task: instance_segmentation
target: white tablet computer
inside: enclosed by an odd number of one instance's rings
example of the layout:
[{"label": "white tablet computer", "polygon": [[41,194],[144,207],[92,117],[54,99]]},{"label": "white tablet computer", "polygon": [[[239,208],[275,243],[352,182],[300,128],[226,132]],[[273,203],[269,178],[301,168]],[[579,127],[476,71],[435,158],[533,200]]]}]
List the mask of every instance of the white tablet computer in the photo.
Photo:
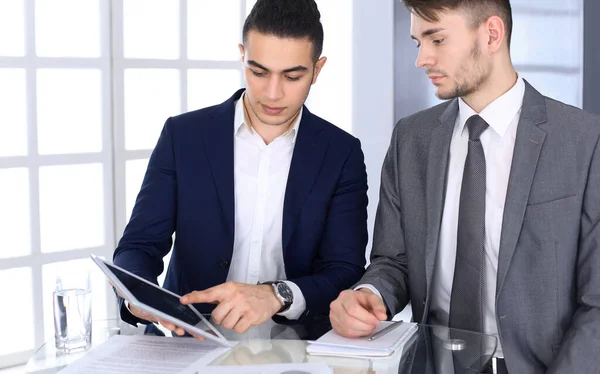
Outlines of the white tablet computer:
[{"label": "white tablet computer", "polygon": [[[171,323],[189,332],[217,342],[222,345],[228,347],[233,346],[210,322],[191,305],[184,305],[180,303],[180,296],[154,284],[113,264],[109,263],[92,254],[91,259],[97,264],[124,298],[132,305],[158,318]],[[216,336],[202,329],[205,326],[209,327]]]}]

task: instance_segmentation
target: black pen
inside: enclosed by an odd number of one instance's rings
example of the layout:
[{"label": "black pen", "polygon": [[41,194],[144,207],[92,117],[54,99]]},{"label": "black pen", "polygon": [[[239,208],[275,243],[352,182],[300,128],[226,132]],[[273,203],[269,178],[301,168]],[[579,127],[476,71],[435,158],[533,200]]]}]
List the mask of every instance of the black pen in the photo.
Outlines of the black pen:
[{"label": "black pen", "polygon": [[379,331],[368,338],[368,341],[372,341],[388,333],[397,327],[401,325],[403,321],[399,320]]}]

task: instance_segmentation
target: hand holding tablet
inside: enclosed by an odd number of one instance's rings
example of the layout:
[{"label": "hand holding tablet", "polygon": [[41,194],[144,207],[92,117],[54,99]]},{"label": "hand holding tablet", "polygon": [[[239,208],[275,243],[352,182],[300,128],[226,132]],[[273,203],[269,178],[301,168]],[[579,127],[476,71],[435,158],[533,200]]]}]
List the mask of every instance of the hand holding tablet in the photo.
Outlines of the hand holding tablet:
[{"label": "hand holding tablet", "polygon": [[[106,275],[121,297],[129,302],[130,309],[134,308],[136,314],[140,313],[140,318],[154,317],[167,328],[177,331],[176,326],[199,338],[201,337],[215,341],[227,347],[232,346],[214,326],[191,305],[183,305],[180,301],[180,296],[150,282],[117,266],[92,255],[92,259]],[[204,331],[203,327],[208,327],[212,333]]]},{"label": "hand holding tablet", "polygon": [[[175,333],[180,336],[185,335],[185,330],[170,323],[166,321],[160,319],[155,316],[148,313],[130,304],[110,280],[109,283],[115,290],[119,296],[125,300],[126,306],[130,313],[136,317],[142,320],[148,321],[159,324],[163,326],[167,329]],[[203,337],[194,335],[199,340],[203,341],[206,339]]]}]

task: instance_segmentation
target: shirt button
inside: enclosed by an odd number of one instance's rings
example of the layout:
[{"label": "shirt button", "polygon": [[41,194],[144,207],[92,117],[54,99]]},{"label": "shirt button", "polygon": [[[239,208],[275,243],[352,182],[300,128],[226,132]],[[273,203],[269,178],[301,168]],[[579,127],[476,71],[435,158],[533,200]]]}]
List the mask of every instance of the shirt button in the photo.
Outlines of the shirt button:
[{"label": "shirt button", "polygon": [[220,266],[225,269],[229,267],[230,263],[228,260],[224,259],[222,259],[220,263]]}]

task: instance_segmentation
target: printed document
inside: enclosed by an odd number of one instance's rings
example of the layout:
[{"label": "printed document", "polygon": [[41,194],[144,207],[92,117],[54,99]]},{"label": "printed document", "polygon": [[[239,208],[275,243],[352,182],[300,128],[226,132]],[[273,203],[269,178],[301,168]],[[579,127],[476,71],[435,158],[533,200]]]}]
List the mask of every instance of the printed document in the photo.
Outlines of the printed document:
[{"label": "printed document", "polygon": [[111,338],[59,372],[61,374],[97,374],[104,373],[130,374],[143,373],[148,374],[183,373],[193,372],[200,367],[205,366],[231,349],[214,342],[208,341],[201,342],[194,338],[170,338],[154,336],[140,335],[127,336],[123,335],[116,335]]}]

